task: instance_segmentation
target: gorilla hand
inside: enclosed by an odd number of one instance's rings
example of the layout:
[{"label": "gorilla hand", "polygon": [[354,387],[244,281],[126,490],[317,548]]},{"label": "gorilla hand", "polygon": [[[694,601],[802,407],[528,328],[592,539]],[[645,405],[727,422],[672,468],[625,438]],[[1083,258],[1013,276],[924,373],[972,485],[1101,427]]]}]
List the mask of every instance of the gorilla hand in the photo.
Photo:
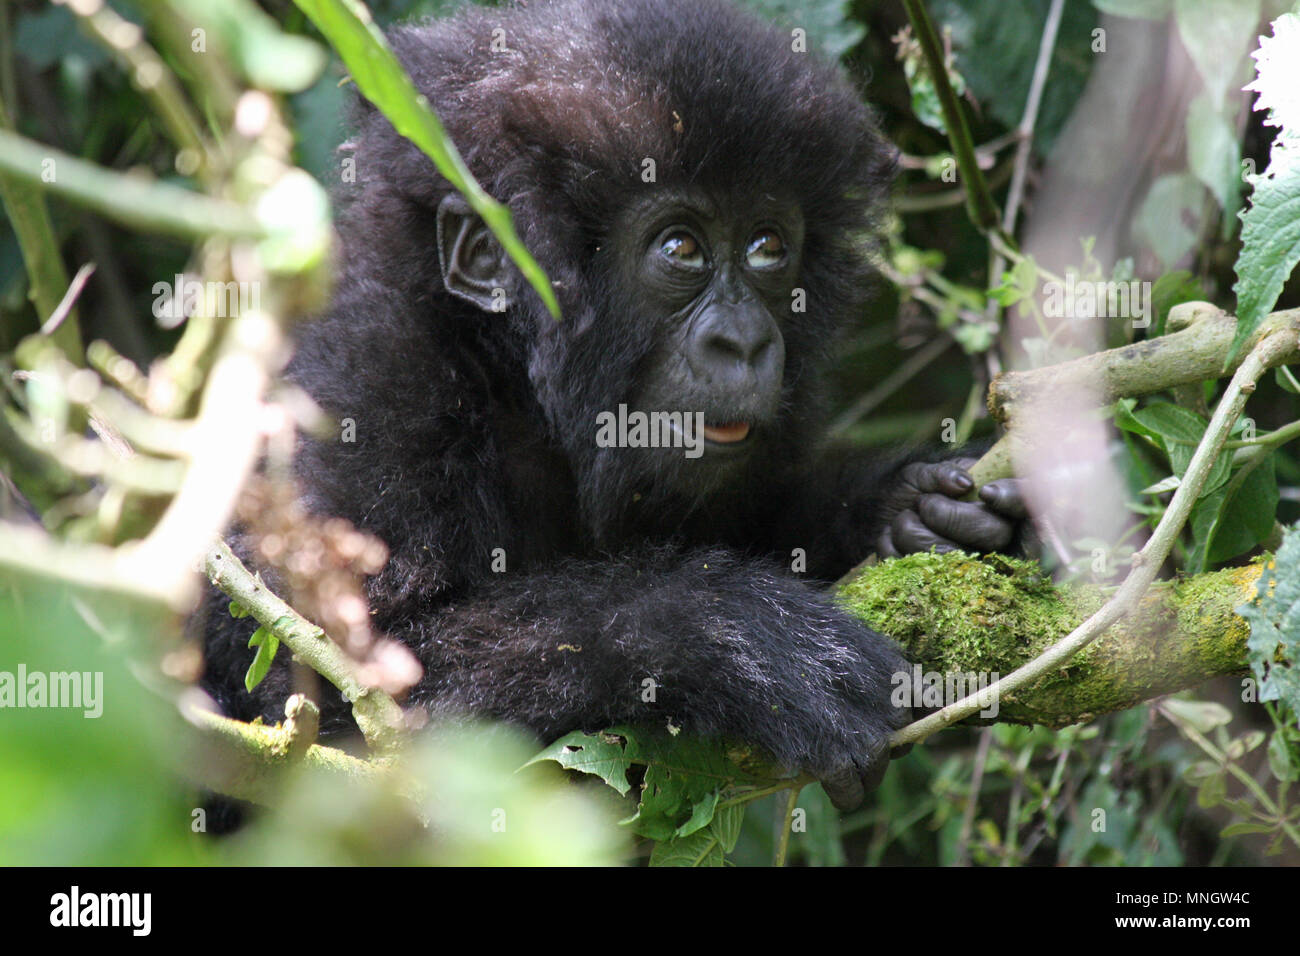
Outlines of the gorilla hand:
[{"label": "gorilla hand", "polygon": [[972,458],[959,458],[935,463],[911,462],[900,470],[896,485],[885,500],[885,526],[877,542],[876,551],[881,558],[895,557],[916,552],[961,550],[984,552],[1004,550],[1017,539],[1020,526],[1027,514],[1021,481],[1012,477],[991,482],[980,489],[977,502],[959,500],[973,489],[974,483],[967,471],[977,460]]}]

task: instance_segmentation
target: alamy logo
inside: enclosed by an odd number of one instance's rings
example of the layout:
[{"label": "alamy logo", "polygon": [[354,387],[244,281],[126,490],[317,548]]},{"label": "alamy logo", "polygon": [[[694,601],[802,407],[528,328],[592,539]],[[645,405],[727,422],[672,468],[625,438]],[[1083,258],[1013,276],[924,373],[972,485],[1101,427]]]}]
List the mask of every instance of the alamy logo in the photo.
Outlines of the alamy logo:
[{"label": "alamy logo", "polygon": [[1152,312],[1152,283],[1135,280],[1127,281],[1097,281],[1076,279],[1071,272],[1063,283],[1055,280],[1043,283],[1043,312],[1047,317],[1072,319],[1113,318],[1131,319],[1134,328],[1146,328],[1150,325]]},{"label": "alamy logo", "polygon": [[172,283],[158,282],[153,285],[152,313],[162,326],[170,328],[187,318],[195,316],[224,318],[242,315],[260,309],[260,284],[256,282],[236,282],[202,281],[177,273]]},{"label": "alamy logo", "polygon": [[0,708],[63,708],[82,709],[85,718],[99,718],[103,710],[103,672],[28,672],[25,664],[19,664],[16,672],[0,671]]},{"label": "alamy logo", "polygon": [[700,458],[704,449],[704,416],[703,412],[629,411],[627,404],[619,404],[617,414],[610,411],[600,412],[596,418],[596,445],[601,448],[627,447],[636,448],[685,448],[685,458]]},{"label": "alamy logo", "polygon": [[894,685],[890,702],[896,707],[921,707],[932,710],[952,704],[968,696],[978,695],[979,715],[987,719],[996,718],[999,712],[998,695],[988,688],[999,680],[999,672],[951,672],[923,671],[921,664],[915,664],[910,672],[895,672],[890,681]]},{"label": "alamy logo", "polygon": [[56,893],[51,898],[50,925],[56,927],[130,927],[134,936],[148,936],[151,931],[151,894],[147,892],[121,893],[84,893],[74,884],[68,893]]}]

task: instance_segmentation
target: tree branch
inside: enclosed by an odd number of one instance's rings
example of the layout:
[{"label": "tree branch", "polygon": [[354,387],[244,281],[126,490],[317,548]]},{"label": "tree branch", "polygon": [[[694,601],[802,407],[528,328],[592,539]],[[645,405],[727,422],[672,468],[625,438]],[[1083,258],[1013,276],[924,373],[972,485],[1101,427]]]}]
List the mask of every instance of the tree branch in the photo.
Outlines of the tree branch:
[{"label": "tree branch", "polygon": [[406,738],[404,717],[400,706],[383,690],[368,685],[360,679],[356,664],[321,628],[308,621],[266,587],[258,576],[251,573],[223,541],[219,539],[205,556],[205,568],[212,583],[252,614],[256,620],[290,648],[296,656],[335,686],[352,705],[353,715],[368,743],[380,753],[392,752]]},{"label": "tree branch", "polygon": [[[1040,656],[1103,606],[1106,597],[1098,587],[1080,583],[1055,586],[1035,563],[995,556],[983,559],[956,552],[945,554],[916,554],[868,568],[839,590],[839,600],[864,622],[901,642],[907,657],[929,674],[997,675],[1009,673]],[[1001,695],[995,721],[1063,727],[1195,686],[1213,677],[1247,671],[1246,640],[1250,626],[1233,609],[1254,598],[1261,565],[1257,563],[1155,584],[1126,615],[1064,667],[1015,692]]]},{"label": "tree branch", "polygon": [[[1290,318],[1282,328],[1272,323],[1243,361],[1225,391],[1180,484],[1150,540],[1133,556],[1131,571],[1111,599],[1062,640],[1052,645],[1036,658],[993,684],[986,693],[1006,696],[1059,669],[1118,620],[1131,612],[1142,598],[1169,553],[1205,483],[1214,464],[1258,379],[1266,370],[1297,351],[1297,338],[1294,322],[1300,313],[1277,313]],[[890,742],[895,746],[916,742],[984,708],[979,695],[968,695],[896,733]]]}]

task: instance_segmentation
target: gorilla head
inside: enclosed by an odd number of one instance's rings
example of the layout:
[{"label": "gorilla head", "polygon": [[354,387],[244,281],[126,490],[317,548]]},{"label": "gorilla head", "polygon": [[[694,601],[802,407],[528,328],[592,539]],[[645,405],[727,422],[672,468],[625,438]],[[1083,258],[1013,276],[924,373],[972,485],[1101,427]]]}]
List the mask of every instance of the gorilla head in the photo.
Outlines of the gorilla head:
[{"label": "gorilla head", "polygon": [[[344,427],[334,435],[303,438],[293,467],[312,511],[344,518],[385,540],[391,557],[366,585],[375,627],[413,648],[425,671],[408,699],[436,716],[472,714],[528,727],[544,739],[628,723],[746,742],[823,780],[837,805],[854,806],[885,769],[890,734],[909,718],[890,698],[893,678],[908,671],[895,645],[848,614],[819,589],[874,551],[887,555],[940,548],[993,549],[1006,545],[1024,511],[1013,488],[985,486],[981,503],[960,500],[973,486],[961,463],[888,460],[872,449],[819,448],[819,375],[866,294],[873,212],[895,156],[850,85],[779,32],[717,0],[537,0],[508,10],[468,8],[449,21],[397,29],[391,42],[487,191],[509,206],[522,238],[554,283],[564,317],[557,323],[435,166],[373,109],[362,106],[353,145],[357,183],[343,185],[341,277],[330,311],[299,327],[289,375]],[[246,622],[211,614],[204,685],[233,715],[276,717],[290,682],[282,662],[249,696],[242,685],[250,660]],[[602,421],[612,414],[669,413],[654,441],[601,442]],[[338,695],[322,700],[322,726],[348,720]]]},{"label": "gorilla head", "polygon": [[[845,320],[857,315],[865,295],[872,212],[895,153],[881,138],[860,98],[835,69],[794,48],[792,38],[719,1],[577,0],[502,11],[472,8],[433,31],[417,26],[396,30],[391,43],[486,189],[510,207],[522,238],[555,284],[564,320],[553,320],[481,222],[414,145],[387,132],[387,122],[370,108],[361,117],[356,156],[364,248],[347,247],[351,268],[401,286],[413,306],[456,313],[455,321],[524,363],[537,401],[575,470],[584,516],[597,537],[606,537],[633,508],[672,521],[808,445],[805,433],[820,411],[814,384]],[[598,417],[618,410],[677,412],[666,427],[703,420],[703,455],[684,456],[680,434],[674,447],[607,448],[596,441]]]}]

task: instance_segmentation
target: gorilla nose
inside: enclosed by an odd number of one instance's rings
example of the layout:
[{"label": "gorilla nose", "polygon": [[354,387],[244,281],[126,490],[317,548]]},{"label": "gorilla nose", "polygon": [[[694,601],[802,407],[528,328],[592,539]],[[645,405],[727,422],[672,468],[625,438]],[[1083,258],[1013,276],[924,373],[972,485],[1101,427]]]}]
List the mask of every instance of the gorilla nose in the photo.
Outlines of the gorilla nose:
[{"label": "gorilla nose", "polygon": [[719,384],[764,389],[779,387],[784,359],[784,347],[780,331],[765,310],[715,310],[706,315],[693,332],[687,355],[695,373],[707,381]]}]

